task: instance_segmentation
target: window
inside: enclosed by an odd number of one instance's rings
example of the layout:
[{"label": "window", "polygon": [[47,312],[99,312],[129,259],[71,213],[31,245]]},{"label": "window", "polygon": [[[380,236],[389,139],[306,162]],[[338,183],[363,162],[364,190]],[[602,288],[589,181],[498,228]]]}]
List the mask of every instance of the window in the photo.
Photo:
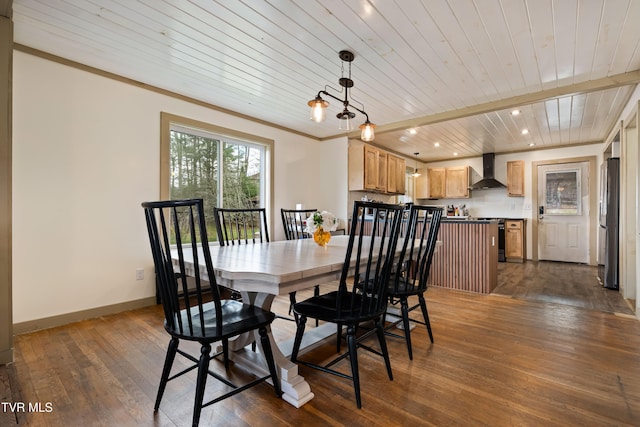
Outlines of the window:
[{"label": "window", "polygon": [[212,241],[217,240],[214,229],[213,207],[238,208],[248,208],[265,207],[269,213],[269,199],[271,192],[270,166],[272,155],[273,142],[259,137],[168,114],[162,112],[161,121],[161,199],[173,199],[202,198],[210,230],[209,235]]}]

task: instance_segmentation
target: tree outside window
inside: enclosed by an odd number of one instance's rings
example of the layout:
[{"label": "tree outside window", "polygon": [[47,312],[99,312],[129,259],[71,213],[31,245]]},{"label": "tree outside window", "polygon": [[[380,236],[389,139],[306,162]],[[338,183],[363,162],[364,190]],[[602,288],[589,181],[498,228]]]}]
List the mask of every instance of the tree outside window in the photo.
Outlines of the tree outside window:
[{"label": "tree outside window", "polygon": [[209,241],[217,241],[213,211],[213,207],[238,208],[250,208],[265,207],[266,193],[265,177],[266,153],[267,146],[259,142],[247,141],[202,129],[198,127],[190,127],[179,123],[167,121],[168,127],[168,142],[169,150],[165,151],[168,161],[162,161],[163,165],[168,164],[168,170],[165,174],[168,187],[168,198],[173,200],[195,198],[203,198],[209,239]]}]

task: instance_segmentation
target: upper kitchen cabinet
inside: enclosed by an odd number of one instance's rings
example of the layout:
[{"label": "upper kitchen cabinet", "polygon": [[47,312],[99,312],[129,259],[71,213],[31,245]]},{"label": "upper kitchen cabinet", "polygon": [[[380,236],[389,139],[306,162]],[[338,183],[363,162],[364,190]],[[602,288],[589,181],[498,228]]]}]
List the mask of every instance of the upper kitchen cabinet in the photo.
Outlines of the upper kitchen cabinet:
[{"label": "upper kitchen cabinet", "polygon": [[372,146],[363,143],[359,141],[350,141],[348,152],[348,181],[349,191],[367,191],[388,194],[405,194],[404,178],[405,170],[405,160]]},{"label": "upper kitchen cabinet", "polygon": [[[356,143],[349,144],[348,159],[348,180],[349,190],[370,191],[379,191],[380,185],[380,153],[377,148],[362,144]],[[382,163],[386,166],[386,156]]]},{"label": "upper kitchen cabinet", "polygon": [[[349,150],[349,172],[352,168],[352,160],[358,164],[353,167],[359,166],[360,171],[362,172],[354,178],[360,178],[360,182],[354,182],[354,186],[359,186],[364,190],[376,190],[378,187],[379,165],[379,150],[368,146],[364,146],[358,151],[357,155],[351,156],[351,147]],[[352,187],[352,177],[349,173],[349,187]]]},{"label": "upper kitchen cabinet", "polygon": [[417,177],[415,184],[415,188],[416,198],[420,199],[437,198],[445,198],[445,180],[446,172],[445,168],[437,168],[428,168],[426,174],[424,173]]},{"label": "upper kitchen cabinet", "polygon": [[516,161],[507,161],[507,192],[508,196],[517,197],[522,197],[525,195],[524,186],[524,160],[518,160]]},{"label": "upper kitchen cabinet", "polygon": [[387,193],[404,194],[405,192],[406,160],[396,156],[389,154],[387,156]]},{"label": "upper kitchen cabinet", "polygon": [[422,199],[459,198],[468,198],[470,194],[469,191],[469,166],[428,168],[426,174],[420,175],[416,181],[416,198]]},{"label": "upper kitchen cabinet", "polygon": [[445,187],[445,194],[446,198],[468,198],[470,194],[469,191],[469,166],[461,166],[459,167],[454,167],[446,168]]},{"label": "upper kitchen cabinet", "polygon": [[387,192],[388,180],[388,155],[385,151],[378,150],[378,176],[376,189],[380,192],[383,193]]}]

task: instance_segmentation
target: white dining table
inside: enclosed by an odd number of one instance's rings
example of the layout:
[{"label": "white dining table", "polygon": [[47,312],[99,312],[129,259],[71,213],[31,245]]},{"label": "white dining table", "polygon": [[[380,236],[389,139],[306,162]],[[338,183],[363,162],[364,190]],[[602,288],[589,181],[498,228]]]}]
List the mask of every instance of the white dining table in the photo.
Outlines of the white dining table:
[{"label": "white dining table", "polygon": [[[244,302],[248,302],[270,311],[275,296],[282,295],[339,279],[344,264],[349,236],[333,236],[327,246],[321,248],[311,239],[275,241],[262,243],[225,246],[210,244],[210,250],[217,284],[233,289],[240,292]],[[292,341],[278,345],[275,341],[270,328],[268,332],[283,391],[283,399],[297,408],[311,400],[314,396],[308,383],[298,372],[298,366],[289,359]],[[239,337],[230,343],[230,359],[259,374],[266,375],[267,371],[262,356],[250,350],[249,344],[254,341],[259,345],[260,340],[256,332],[252,335]],[[325,338],[336,333],[336,326],[332,324],[324,324],[317,327],[307,329],[301,348],[309,349]],[[194,275],[191,254],[185,253],[187,274]],[[208,279],[204,270],[200,272],[204,279]]]}]

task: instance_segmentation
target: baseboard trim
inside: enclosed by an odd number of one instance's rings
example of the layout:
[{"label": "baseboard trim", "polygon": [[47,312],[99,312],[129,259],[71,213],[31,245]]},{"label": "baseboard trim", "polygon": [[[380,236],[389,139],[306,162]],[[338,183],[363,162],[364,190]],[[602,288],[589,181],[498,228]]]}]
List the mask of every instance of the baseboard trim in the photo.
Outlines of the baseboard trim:
[{"label": "baseboard trim", "polygon": [[92,318],[119,313],[125,311],[151,306],[156,304],[156,298],[154,296],[137,300],[89,309],[40,319],[13,324],[13,329],[14,335],[24,334],[40,330],[64,325]]},{"label": "baseboard trim", "polygon": [[0,365],[5,365],[13,362],[13,348],[10,348],[10,349],[3,351],[0,352]]}]

